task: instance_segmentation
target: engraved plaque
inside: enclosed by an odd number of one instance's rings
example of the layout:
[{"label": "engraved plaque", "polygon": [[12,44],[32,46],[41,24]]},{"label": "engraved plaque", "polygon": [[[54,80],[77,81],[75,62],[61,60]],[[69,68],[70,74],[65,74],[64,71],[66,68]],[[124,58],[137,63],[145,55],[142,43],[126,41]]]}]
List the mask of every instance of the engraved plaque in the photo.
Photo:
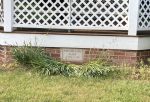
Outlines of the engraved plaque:
[{"label": "engraved plaque", "polygon": [[79,62],[83,61],[83,50],[81,49],[61,49],[61,60],[66,61],[70,61]]}]

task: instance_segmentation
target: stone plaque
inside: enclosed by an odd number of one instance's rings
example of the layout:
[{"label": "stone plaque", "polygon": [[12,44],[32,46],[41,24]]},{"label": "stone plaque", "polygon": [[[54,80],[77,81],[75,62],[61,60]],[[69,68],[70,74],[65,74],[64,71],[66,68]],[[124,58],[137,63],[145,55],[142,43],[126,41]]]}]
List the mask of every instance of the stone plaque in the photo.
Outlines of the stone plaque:
[{"label": "stone plaque", "polygon": [[79,62],[83,61],[83,50],[81,49],[61,49],[61,60],[66,61]]}]

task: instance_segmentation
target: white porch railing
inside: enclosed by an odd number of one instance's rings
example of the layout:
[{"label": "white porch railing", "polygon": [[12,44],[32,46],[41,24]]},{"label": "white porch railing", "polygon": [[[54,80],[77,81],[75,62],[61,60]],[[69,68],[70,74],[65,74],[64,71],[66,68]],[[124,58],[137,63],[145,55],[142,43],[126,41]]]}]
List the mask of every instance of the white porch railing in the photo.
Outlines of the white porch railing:
[{"label": "white porch railing", "polygon": [[[150,0],[0,0],[0,25],[2,26],[3,20],[4,22],[4,30],[7,32],[11,32],[13,27],[30,28],[38,28],[59,29],[87,29],[108,30],[127,30],[129,31],[129,35],[136,35],[137,30],[150,30]],[[4,12],[4,19],[3,16],[3,10]],[[3,4],[4,6],[4,11],[3,8]]]}]

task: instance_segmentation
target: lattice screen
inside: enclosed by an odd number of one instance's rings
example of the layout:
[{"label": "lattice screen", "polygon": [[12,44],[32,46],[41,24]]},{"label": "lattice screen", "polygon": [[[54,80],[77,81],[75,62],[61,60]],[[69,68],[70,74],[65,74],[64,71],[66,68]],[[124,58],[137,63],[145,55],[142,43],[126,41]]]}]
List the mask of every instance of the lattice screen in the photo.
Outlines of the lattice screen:
[{"label": "lattice screen", "polygon": [[150,30],[150,0],[140,0],[140,9],[139,14],[140,12],[139,17],[139,30]]},{"label": "lattice screen", "polygon": [[14,22],[14,26],[23,27],[40,27],[49,28],[55,26],[68,26],[69,24],[68,20],[70,16],[69,13],[69,0],[14,0],[14,7],[15,5],[14,12],[15,19]]},{"label": "lattice screen", "polygon": [[117,30],[122,29],[120,30],[128,29],[128,0],[14,0],[14,26],[17,27],[38,27],[43,28],[41,27],[48,28],[52,28],[54,27],[59,28],[63,27],[67,29],[70,28],[75,28],[79,29],[83,28],[90,27],[91,29],[96,27],[99,28],[105,28]]},{"label": "lattice screen", "polygon": [[3,13],[3,0],[0,0],[0,26],[4,25],[3,24],[3,16],[4,18]]},{"label": "lattice screen", "polygon": [[128,0],[72,0],[72,12],[71,21],[73,26],[90,26],[107,27],[117,27],[115,28],[122,27],[127,27],[128,25]]}]

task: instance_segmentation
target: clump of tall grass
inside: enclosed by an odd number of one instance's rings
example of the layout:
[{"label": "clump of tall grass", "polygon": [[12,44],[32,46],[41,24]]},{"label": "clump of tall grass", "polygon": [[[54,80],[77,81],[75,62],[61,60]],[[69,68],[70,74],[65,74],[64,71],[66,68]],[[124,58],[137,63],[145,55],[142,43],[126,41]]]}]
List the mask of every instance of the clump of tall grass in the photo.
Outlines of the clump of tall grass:
[{"label": "clump of tall grass", "polygon": [[92,61],[84,65],[83,64],[83,68],[84,72],[83,70],[83,75],[89,77],[96,77],[107,76],[112,73],[116,71],[114,67],[115,66],[112,66],[105,61],[103,60],[94,60],[96,61]]},{"label": "clump of tall grass", "polygon": [[27,46],[20,47],[16,47],[13,49],[13,53],[14,57],[16,60],[16,61],[22,65],[27,66],[27,68],[32,68],[46,75],[55,75],[62,74],[63,72],[63,70],[67,70],[68,72],[70,71],[66,69],[67,65],[55,60],[46,54],[43,49],[38,47],[34,47],[26,45]]},{"label": "clump of tall grass", "polygon": [[89,63],[82,65],[79,66],[75,65],[71,65],[63,63],[59,61],[55,60],[51,57],[45,53],[45,52],[42,48],[25,45],[26,46],[20,47],[15,47],[13,50],[13,54],[16,61],[22,65],[27,66],[27,68],[32,68],[46,75],[57,75],[74,76],[78,76],[95,77],[108,76],[109,74],[114,72],[115,71],[113,67],[109,64],[106,62],[102,60],[90,61]]}]

